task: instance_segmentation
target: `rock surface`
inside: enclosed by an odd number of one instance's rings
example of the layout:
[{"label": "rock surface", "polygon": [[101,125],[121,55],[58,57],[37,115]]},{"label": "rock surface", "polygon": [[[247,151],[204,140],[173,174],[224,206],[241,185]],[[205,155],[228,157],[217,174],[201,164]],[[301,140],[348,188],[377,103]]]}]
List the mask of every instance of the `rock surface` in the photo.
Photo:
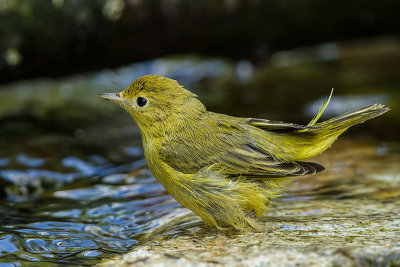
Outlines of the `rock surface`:
[{"label": "rock surface", "polygon": [[[187,228],[178,232],[160,235],[155,234],[146,242],[129,253],[102,264],[102,266],[396,266],[400,265],[400,175],[394,170],[399,164],[398,154],[382,150],[379,146],[365,145],[350,145],[343,140],[336,148],[318,158],[327,167],[327,171],[312,178],[302,177],[293,179],[287,194],[273,204],[268,215],[261,219],[261,229],[249,229],[243,232],[228,231],[222,232],[205,228],[201,226]],[[388,146],[392,152],[398,150],[394,146]],[[379,159],[379,166],[373,163]],[[347,154],[347,161],[342,160]]]},{"label": "rock surface", "polygon": [[197,232],[193,231],[172,238],[167,240],[153,241],[146,245],[138,248],[120,258],[104,263],[103,266],[244,266],[361,266],[369,265],[378,266],[394,266],[400,264],[400,201],[387,202],[368,200],[346,200],[340,201],[331,200],[327,201],[314,201],[310,203],[300,203],[282,204],[271,212],[270,216],[265,219],[265,224],[262,230],[237,233],[220,233],[203,229]]}]

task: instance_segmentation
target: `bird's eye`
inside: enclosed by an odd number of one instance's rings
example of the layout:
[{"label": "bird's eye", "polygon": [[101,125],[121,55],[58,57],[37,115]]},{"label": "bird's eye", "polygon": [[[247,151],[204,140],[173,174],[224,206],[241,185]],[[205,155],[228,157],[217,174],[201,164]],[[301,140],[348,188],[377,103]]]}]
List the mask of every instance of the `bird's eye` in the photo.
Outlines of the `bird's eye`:
[{"label": "bird's eye", "polygon": [[136,101],[138,106],[140,107],[144,107],[147,103],[148,102],[146,98],[140,97],[138,97]]}]

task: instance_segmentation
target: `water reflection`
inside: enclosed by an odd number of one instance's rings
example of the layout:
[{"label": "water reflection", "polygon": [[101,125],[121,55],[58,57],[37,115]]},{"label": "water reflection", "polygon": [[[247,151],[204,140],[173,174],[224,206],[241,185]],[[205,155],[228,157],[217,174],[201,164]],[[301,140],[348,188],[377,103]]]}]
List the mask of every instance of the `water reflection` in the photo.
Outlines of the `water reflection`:
[{"label": "water reflection", "polygon": [[[125,252],[138,243],[139,236],[166,223],[165,216],[169,217],[168,221],[180,216],[179,211],[174,215],[178,205],[155,180],[145,166],[141,148],[130,146],[120,151],[126,155],[130,155],[123,164],[116,165],[99,155],[91,155],[84,159],[70,156],[63,158],[55,167],[53,162],[23,154],[18,154],[8,159],[2,159],[4,163],[13,162],[16,169],[8,169],[7,164],[3,164],[0,176],[3,198],[0,207],[0,257],[11,262],[17,258],[21,261],[48,261],[81,264],[93,264],[108,255]],[[59,172],[63,168],[71,172]]]},{"label": "water reflection", "polygon": [[[18,163],[27,170],[9,170],[6,164],[0,172],[0,177],[3,184],[2,193],[5,197],[1,203],[0,234],[1,259],[8,261],[48,261],[79,264],[93,264],[105,257],[125,252],[142,242],[164,235],[179,234],[185,229],[202,226],[198,219],[172,199],[156,181],[145,167],[140,148],[128,146],[120,153],[132,155],[127,161],[136,158],[131,164],[127,162],[116,166],[100,155],[92,155],[85,160],[74,157],[65,157],[59,164],[74,172],[62,173],[56,171],[57,167],[50,167],[48,161],[26,155],[18,155],[7,160]],[[308,202],[314,199],[387,199],[400,197],[399,154],[399,144],[366,144],[352,140],[345,140],[340,142],[329,152],[321,156],[318,161],[327,166],[327,170],[320,175],[294,178],[282,198],[275,200],[278,205],[273,205],[269,215],[272,219],[279,208],[279,202]],[[299,216],[323,216],[332,211],[329,207],[317,206],[310,209],[297,211]],[[282,224],[281,229],[285,231],[298,230],[290,225]],[[33,160],[37,168],[33,168],[31,164],[25,164]]]}]

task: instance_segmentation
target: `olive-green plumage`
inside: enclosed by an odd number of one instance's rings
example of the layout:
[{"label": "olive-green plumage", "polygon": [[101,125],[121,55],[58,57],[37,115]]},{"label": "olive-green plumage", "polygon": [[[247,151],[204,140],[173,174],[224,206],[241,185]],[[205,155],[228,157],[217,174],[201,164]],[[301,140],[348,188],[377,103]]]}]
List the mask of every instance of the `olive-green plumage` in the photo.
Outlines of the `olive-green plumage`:
[{"label": "olive-green plumage", "polygon": [[379,104],[374,105],[333,118],[323,122],[317,123],[329,100],[323,106],[315,118],[306,126],[260,119],[232,117],[227,115],[209,112],[193,93],[186,90],[174,80],[156,75],[147,75],[136,80],[121,93],[102,94],[101,97],[118,103],[130,113],[138,125],[142,134],[145,157],[151,171],[154,176],[176,200],[202,218],[206,225],[222,228],[232,226],[237,229],[243,229],[246,225],[255,226],[254,215],[258,217],[267,211],[268,204],[272,198],[279,195],[279,188],[287,176],[314,174],[324,169],[320,164],[303,161],[319,154],[331,146],[338,136],[351,126],[383,114],[388,108]]}]

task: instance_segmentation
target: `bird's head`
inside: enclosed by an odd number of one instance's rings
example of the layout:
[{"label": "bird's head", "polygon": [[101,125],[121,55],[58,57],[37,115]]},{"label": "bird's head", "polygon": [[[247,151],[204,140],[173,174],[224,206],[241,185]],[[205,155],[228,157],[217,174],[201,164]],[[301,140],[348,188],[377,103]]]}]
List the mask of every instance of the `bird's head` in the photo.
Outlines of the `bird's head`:
[{"label": "bird's head", "polygon": [[174,80],[158,75],[147,75],[137,79],[128,87],[123,91],[119,93],[113,93],[99,94],[98,96],[105,99],[119,104],[129,112],[138,125],[142,133],[146,135],[157,136],[179,129],[192,122],[202,115],[206,110],[203,104],[198,100],[196,95],[185,89]]}]

